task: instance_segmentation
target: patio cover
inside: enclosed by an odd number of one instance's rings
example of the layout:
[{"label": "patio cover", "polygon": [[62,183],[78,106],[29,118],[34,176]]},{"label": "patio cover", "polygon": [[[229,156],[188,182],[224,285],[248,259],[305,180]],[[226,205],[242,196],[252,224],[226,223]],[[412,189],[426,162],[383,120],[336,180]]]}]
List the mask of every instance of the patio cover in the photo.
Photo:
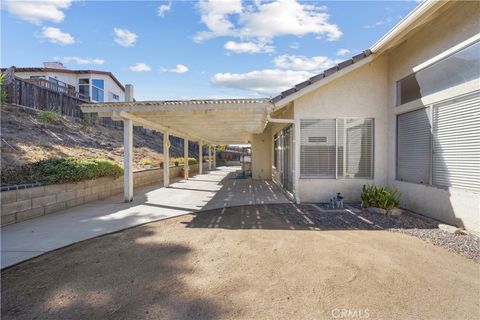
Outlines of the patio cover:
[{"label": "patio cover", "polygon": [[[254,134],[262,133],[267,123],[268,115],[274,109],[270,99],[237,99],[203,100],[151,101],[138,102],[132,101],[133,87],[127,85],[126,102],[81,104],[82,112],[91,113],[97,113],[101,117],[110,117],[115,120],[122,120],[124,125],[124,198],[127,203],[133,200],[133,124],[163,132],[164,163],[168,165],[169,161],[170,134],[184,139],[184,163],[185,179],[188,179],[188,140],[199,141],[199,158],[203,159],[203,143],[209,144],[208,155],[209,168],[212,168],[212,147],[215,155],[215,145],[224,144],[241,144],[250,143]],[[163,169],[164,177],[163,182],[165,187],[169,187],[169,166],[165,165]],[[202,174],[202,164],[200,160],[199,173]],[[214,155],[213,160],[213,167],[217,166]]]},{"label": "patio cover", "polygon": [[269,99],[222,99],[220,100],[188,100],[132,102],[84,104],[80,106],[83,112],[97,112],[102,117],[111,117],[116,120],[130,119],[136,124],[191,140],[200,141],[211,144],[240,144],[249,143],[253,134],[262,133],[267,121],[267,114],[274,108]]}]

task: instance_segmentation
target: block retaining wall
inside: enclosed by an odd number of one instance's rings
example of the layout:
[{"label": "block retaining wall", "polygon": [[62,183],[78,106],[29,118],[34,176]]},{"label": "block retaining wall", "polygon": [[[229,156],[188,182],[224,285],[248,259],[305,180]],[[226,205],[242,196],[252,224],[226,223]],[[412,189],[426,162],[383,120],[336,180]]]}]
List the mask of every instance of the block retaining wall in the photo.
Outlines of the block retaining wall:
[{"label": "block retaining wall", "polygon": [[[48,214],[68,208],[80,205],[97,200],[106,198],[123,192],[123,185],[124,179],[123,176],[116,179],[108,177],[74,183],[59,184],[35,187],[25,189],[6,191],[1,192],[1,226],[12,224]],[[134,188],[151,185],[158,183],[163,183],[163,169],[148,169],[139,171],[133,173]],[[170,178],[178,177],[182,167],[170,167]],[[198,173],[199,164],[194,165],[190,165],[190,174]],[[204,164],[204,172],[208,170],[208,164]]]}]

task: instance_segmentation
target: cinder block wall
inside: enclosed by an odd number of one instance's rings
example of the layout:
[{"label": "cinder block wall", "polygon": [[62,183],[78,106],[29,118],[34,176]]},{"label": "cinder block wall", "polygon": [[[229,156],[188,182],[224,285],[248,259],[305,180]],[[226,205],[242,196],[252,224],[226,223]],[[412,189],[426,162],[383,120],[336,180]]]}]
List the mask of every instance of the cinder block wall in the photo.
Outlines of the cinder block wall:
[{"label": "cinder block wall", "polygon": [[[93,201],[106,198],[123,192],[123,183],[124,181],[123,176],[116,179],[108,177],[74,183],[51,185],[15,190],[1,192],[1,226],[17,223],[23,221]],[[163,169],[148,169],[134,172],[134,188],[163,183]],[[170,167],[170,178],[178,177],[182,167]],[[199,165],[191,165],[189,170],[191,174],[198,173]],[[208,170],[208,164],[204,164],[204,171]]]}]

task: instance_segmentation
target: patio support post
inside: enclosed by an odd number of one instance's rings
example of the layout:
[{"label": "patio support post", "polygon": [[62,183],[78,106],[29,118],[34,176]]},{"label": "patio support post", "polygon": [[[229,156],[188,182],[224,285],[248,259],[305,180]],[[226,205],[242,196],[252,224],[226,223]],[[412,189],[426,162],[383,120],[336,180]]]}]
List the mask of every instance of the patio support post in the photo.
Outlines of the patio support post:
[{"label": "patio support post", "polygon": [[133,170],[132,166],[133,156],[133,121],[128,119],[123,119],[124,131],[124,198],[125,202],[131,202],[133,199]]},{"label": "patio support post", "polygon": [[209,145],[208,150],[208,167],[210,171],[212,168],[212,162],[211,155],[212,151],[211,149],[211,145]]},{"label": "patio support post", "polygon": [[163,176],[164,187],[168,187],[169,185],[169,146],[170,148],[169,134],[168,132],[164,132],[163,137],[163,159],[164,157],[163,164],[163,170],[164,178]]},{"label": "patio support post", "polygon": [[185,180],[187,180],[189,175],[189,170],[188,157],[189,153],[188,155],[189,140],[186,138],[184,138],[184,176]]},{"label": "patio support post", "polygon": [[213,168],[216,169],[216,146],[214,146],[213,149]]},{"label": "patio support post", "polygon": [[203,141],[199,141],[199,170],[199,174],[202,174],[203,172]]}]

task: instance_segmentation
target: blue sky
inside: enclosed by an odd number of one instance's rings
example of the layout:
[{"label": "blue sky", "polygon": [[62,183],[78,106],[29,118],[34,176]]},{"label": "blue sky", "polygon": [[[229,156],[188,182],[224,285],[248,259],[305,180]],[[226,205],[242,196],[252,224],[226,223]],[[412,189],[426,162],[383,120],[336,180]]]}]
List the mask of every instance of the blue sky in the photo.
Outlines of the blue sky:
[{"label": "blue sky", "polygon": [[2,1],[1,22],[1,66],[41,66],[42,62],[59,60],[72,69],[92,69],[112,71],[122,83],[133,83],[137,100],[250,97],[271,97],[285,89],[369,47],[419,3],[412,1],[337,1],[305,2],[292,0],[252,1],[231,0],[225,1],[86,1],[52,0],[20,1]]}]

